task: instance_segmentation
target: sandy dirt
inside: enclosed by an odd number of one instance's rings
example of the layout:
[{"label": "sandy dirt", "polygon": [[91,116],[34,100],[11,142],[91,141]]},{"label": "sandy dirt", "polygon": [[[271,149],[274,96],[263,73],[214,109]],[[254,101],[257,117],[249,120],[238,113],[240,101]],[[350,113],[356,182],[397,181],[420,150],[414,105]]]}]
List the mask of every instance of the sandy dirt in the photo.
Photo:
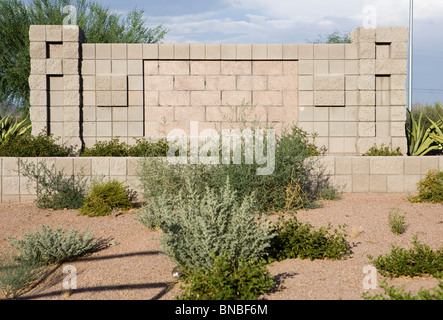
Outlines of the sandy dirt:
[{"label": "sandy dirt", "polygon": [[[33,289],[20,297],[21,299],[68,300],[173,300],[180,292],[180,285],[172,275],[171,271],[175,266],[167,256],[162,255],[159,240],[161,233],[148,230],[136,220],[133,212],[109,217],[91,218],[80,216],[76,210],[64,210],[58,211],[37,209],[33,202],[19,204],[0,204],[0,255],[13,250],[5,236],[21,237],[23,233],[41,225],[66,228],[87,229],[97,238],[111,245],[100,251],[76,261],[59,266],[50,268],[48,277]],[[364,289],[363,283],[372,273],[363,271],[370,263],[368,255],[376,256],[390,252],[392,245],[408,248],[412,246],[413,236],[417,235],[420,242],[436,249],[443,245],[443,204],[415,204],[408,202],[406,194],[344,194],[341,200],[323,202],[321,208],[298,212],[297,216],[300,221],[311,223],[315,227],[327,226],[329,222],[335,227],[346,225],[347,241],[353,245],[351,257],[339,261],[317,260],[313,261],[296,259],[273,263],[267,267],[279,286],[261,298],[272,300],[360,300],[364,291],[373,294],[382,292],[379,285],[374,289]],[[438,281],[431,277],[424,277],[388,279],[376,273],[377,284],[384,279],[390,284],[403,287],[407,291],[415,293],[421,288],[428,289],[437,286]],[[388,216],[391,209],[398,209],[401,214],[406,213],[407,231],[401,235],[394,235],[389,228]],[[67,293],[63,288],[63,281],[68,274],[62,273],[66,265],[74,266],[77,272],[77,289]]]}]

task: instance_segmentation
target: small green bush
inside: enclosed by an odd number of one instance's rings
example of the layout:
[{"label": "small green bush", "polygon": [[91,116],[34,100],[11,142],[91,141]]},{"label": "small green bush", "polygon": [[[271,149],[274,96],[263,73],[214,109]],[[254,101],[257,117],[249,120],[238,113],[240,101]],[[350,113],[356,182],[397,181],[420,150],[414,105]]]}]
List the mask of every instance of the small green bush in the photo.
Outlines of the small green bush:
[{"label": "small green bush", "polygon": [[274,234],[268,223],[256,212],[254,204],[255,198],[251,195],[239,200],[228,179],[222,189],[212,189],[208,188],[205,194],[201,197],[193,188],[189,181],[182,192],[181,190],[178,195],[162,196],[151,200],[147,205],[147,210],[156,212],[156,217],[161,217],[161,227],[163,231],[161,241],[164,253],[181,267],[188,270],[212,269],[214,262],[211,255],[220,256],[228,253],[232,258],[237,259],[243,258],[247,260],[261,257],[266,254],[266,250]]},{"label": "small green bush", "polygon": [[18,263],[11,254],[7,254],[0,259],[0,289],[3,293],[6,299],[13,299],[29,289],[38,281],[43,277],[43,272],[41,268],[37,268],[33,265],[26,263]]},{"label": "small green bush", "polygon": [[404,291],[404,288],[397,288],[394,286],[389,286],[385,280],[381,280],[380,287],[384,290],[384,294],[377,294],[371,297],[368,292],[363,292],[362,298],[366,300],[443,300],[443,281],[440,281],[438,287],[432,288],[428,290],[420,289],[416,295],[411,294]]},{"label": "small green bush", "polygon": [[85,195],[87,182],[83,174],[80,173],[75,176],[66,176],[61,172],[56,172],[55,165],[52,165],[50,170],[44,162],[32,163],[26,163],[20,160],[21,175],[28,178],[36,184],[36,191],[37,197],[36,201],[37,207],[44,209],[53,209],[57,210],[62,209],[79,209],[83,204],[83,199]]},{"label": "small green bush", "polygon": [[417,236],[415,236],[413,242],[413,248],[407,250],[403,248],[392,246],[391,253],[383,256],[380,256],[375,259],[369,255],[368,257],[381,274],[385,276],[392,277],[408,276],[410,277],[428,275],[439,276],[443,269],[443,247],[438,250],[434,251],[427,245],[419,243]]},{"label": "small green bush", "polygon": [[405,216],[400,214],[397,208],[396,210],[392,210],[389,214],[388,220],[390,228],[393,233],[397,235],[404,233],[406,229],[405,220]]},{"label": "small green bush", "polygon": [[111,180],[106,182],[94,181],[90,193],[84,198],[83,205],[79,210],[80,213],[89,217],[106,216],[110,215],[113,209],[119,209],[126,210],[131,208],[132,206],[127,190],[122,183],[116,180]]},{"label": "small green bush", "polygon": [[84,149],[80,155],[84,157],[166,157],[169,146],[166,139],[161,139],[157,142],[147,141],[145,138],[141,139],[135,139],[136,141],[135,145],[130,146],[125,142],[120,142],[118,138],[116,138],[109,141],[99,141],[95,143],[93,147]]},{"label": "small green bush", "polygon": [[340,230],[346,226],[341,226],[332,233],[330,233],[331,225],[326,228],[322,228],[315,230],[312,225],[300,223],[293,213],[288,220],[284,216],[280,216],[274,226],[277,235],[272,239],[270,249],[268,250],[270,259],[280,261],[287,259],[293,259],[297,258],[314,260],[315,259],[342,259],[350,254],[350,246],[346,241],[346,234]]},{"label": "small green bush", "polygon": [[37,267],[45,266],[54,264],[58,264],[77,259],[77,258],[98,250],[99,244],[91,234],[73,229],[73,228],[68,231],[61,228],[54,228],[43,225],[37,230],[25,232],[22,238],[8,237],[8,241],[16,249],[16,258],[18,262]]},{"label": "small green bush", "polygon": [[0,143],[0,156],[3,157],[66,157],[75,155],[72,148],[58,144],[56,139],[51,135],[48,136],[42,132],[39,136],[34,136],[29,133],[24,134],[11,137],[5,140]]},{"label": "small green bush", "polygon": [[400,147],[398,147],[394,150],[393,151],[392,147],[385,146],[383,143],[379,149],[375,143],[374,146],[370,148],[367,152],[362,155],[365,156],[403,156],[403,154],[401,151]]},{"label": "small green bush", "polygon": [[443,171],[429,170],[425,178],[418,182],[418,194],[410,199],[413,203],[425,202],[436,203],[443,203]]},{"label": "small green bush", "polygon": [[202,269],[185,274],[183,280],[186,285],[181,287],[185,291],[176,299],[181,300],[255,300],[261,295],[265,293],[275,285],[275,282],[263,263],[258,260],[232,259],[229,255],[225,255],[214,258],[214,267],[210,270]]}]

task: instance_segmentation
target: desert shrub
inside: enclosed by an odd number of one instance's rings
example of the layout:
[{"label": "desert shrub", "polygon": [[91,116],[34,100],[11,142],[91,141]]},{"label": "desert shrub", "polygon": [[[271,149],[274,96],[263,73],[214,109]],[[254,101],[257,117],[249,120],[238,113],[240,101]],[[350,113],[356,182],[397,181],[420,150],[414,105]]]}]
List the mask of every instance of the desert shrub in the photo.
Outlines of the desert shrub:
[{"label": "desert shrub", "polygon": [[375,259],[369,255],[368,257],[381,274],[385,276],[392,277],[408,276],[410,277],[428,275],[439,276],[443,269],[443,247],[435,251],[425,244],[419,243],[418,239],[415,235],[413,242],[413,248],[407,250],[400,247],[392,246],[391,253],[378,257]]},{"label": "desert shrub", "polygon": [[265,293],[275,285],[274,281],[262,261],[256,260],[234,259],[227,254],[215,258],[213,267],[209,270],[205,269],[201,269],[188,273],[182,278],[186,285],[182,286],[183,292],[177,299],[182,300],[255,300],[261,295]]},{"label": "desert shrub", "polygon": [[13,299],[29,289],[38,281],[43,277],[43,272],[41,268],[37,268],[33,265],[26,263],[18,263],[11,254],[5,254],[0,260],[0,289],[7,299]]},{"label": "desert shrub", "polygon": [[361,156],[403,156],[403,154],[400,149],[400,147],[398,147],[394,150],[390,147],[386,146],[382,143],[379,149],[375,143],[373,147],[372,147],[365,153]]},{"label": "desert shrub", "polygon": [[[145,199],[161,196],[164,192],[169,194],[174,193],[184,185],[186,180],[196,181],[195,188],[201,195],[205,193],[205,187],[199,182],[204,181],[206,185],[213,189],[222,188],[228,176],[232,187],[236,191],[239,198],[254,193],[259,200],[256,204],[257,210],[264,212],[271,212],[283,210],[286,204],[287,196],[286,191],[292,180],[296,181],[303,193],[303,202],[292,209],[305,208],[311,208],[317,206],[316,200],[321,198],[322,191],[326,188],[332,188],[326,176],[314,170],[315,158],[323,152],[317,149],[314,144],[309,141],[310,135],[295,126],[276,137],[275,156],[275,171],[269,175],[257,175],[257,169],[263,166],[256,163],[246,165],[244,153],[240,164],[221,164],[208,165],[200,164],[196,165],[178,164],[171,165],[167,160],[142,159],[138,175],[144,191],[143,195]],[[265,144],[264,150],[268,150],[265,139]]]},{"label": "desert shrub", "polygon": [[152,142],[145,139],[135,139],[136,143],[131,146],[124,142],[120,142],[118,138],[116,138],[109,141],[97,141],[91,149],[87,147],[82,151],[81,156],[86,157],[165,157],[169,147],[166,139],[161,139],[156,142]]},{"label": "desert shrub", "polygon": [[122,183],[116,180],[112,180],[105,182],[96,180],[92,184],[91,191],[84,199],[83,206],[79,208],[79,213],[92,217],[110,215],[113,209],[120,209],[124,210],[132,208],[132,204],[128,195],[128,192]]},{"label": "desert shrub", "polygon": [[151,199],[147,205],[149,210],[157,211],[157,216],[161,218],[161,227],[163,231],[161,241],[164,253],[181,267],[191,271],[200,269],[209,270],[213,268],[214,262],[212,254],[216,256],[227,254],[236,261],[241,258],[248,260],[261,257],[265,254],[273,233],[268,223],[255,211],[254,206],[255,197],[251,195],[239,200],[228,179],[222,189],[207,189],[205,194],[201,196],[193,189],[190,183],[185,186],[184,191],[180,191],[178,195],[164,195],[155,199]]},{"label": "desert shrub", "polygon": [[341,230],[346,226],[341,226],[332,233],[330,231],[332,227],[329,224],[327,228],[323,227],[315,230],[313,226],[307,223],[300,223],[294,214],[288,219],[281,215],[273,227],[276,231],[276,235],[271,241],[271,245],[268,250],[270,259],[279,261],[287,259],[293,259],[297,258],[314,260],[315,259],[340,259],[350,254],[350,246],[346,241],[346,234]]},{"label": "desert shrub", "polygon": [[393,233],[397,235],[404,233],[406,229],[405,220],[405,216],[400,214],[398,211],[398,208],[397,210],[393,210],[389,213],[388,220],[390,228]]},{"label": "desert shrub", "polygon": [[34,136],[29,133],[18,135],[9,138],[0,143],[0,156],[5,157],[66,157],[74,155],[72,148],[62,145],[57,143],[57,139],[50,135],[49,136],[43,133],[37,136]]},{"label": "desert shrub", "polygon": [[48,209],[79,209],[83,204],[83,199],[85,195],[87,183],[85,178],[82,173],[70,176],[65,176],[62,171],[56,172],[55,166],[54,164],[50,170],[44,162],[32,163],[26,163],[20,161],[21,174],[36,183],[36,192],[37,196],[36,203],[39,208]]},{"label": "desert shrub", "polygon": [[362,298],[366,300],[443,300],[443,281],[439,281],[439,283],[437,287],[426,290],[421,288],[416,295],[409,293],[404,291],[404,288],[397,288],[394,286],[389,286],[385,280],[381,280],[380,287],[384,290],[384,294],[377,294],[371,297],[368,292],[363,292]]},{"label": "desert shrub", "polygon": [[99,244],[91,234],[74,229],[64,230],[61,227],[55,228],[43,225],[37,230],[25,232],[22,238],[8,237],[8,241],[16,249],[16,259],[21,263],[37,267],[61,263],[74,260],[80,257],[93,252],[98,249]]},{"label": "desert shrub", "polygon": [[425,178],[418,182],[418,194],[410,199],[411,201],[416,203],[421,202],[439,203],[443,203],[443,171],[429,170]]}]

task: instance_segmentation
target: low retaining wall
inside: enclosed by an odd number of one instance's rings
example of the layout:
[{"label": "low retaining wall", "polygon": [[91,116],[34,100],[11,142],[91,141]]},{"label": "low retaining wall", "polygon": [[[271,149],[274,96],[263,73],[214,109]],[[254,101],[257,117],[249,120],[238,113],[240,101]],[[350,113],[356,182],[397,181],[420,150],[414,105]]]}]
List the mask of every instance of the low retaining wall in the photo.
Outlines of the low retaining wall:
[{"label": "low retaining wall", "polygon": [[[360,156],[346,157],[327,156],[319,159],[319,163],[324,169],[325,174],[329,175],[332,182],[344,192],[349,193],[373,192],[378,193],[400,193],[415,192],[419,180],[423,178],[429,170],[438,170],[443,171],[443,157],[364,157]],[[114,158],[93,157],[89,158],[71,157],[73,158],[0,158],[1,176],[0,194],[2,203],[14,203],[31,201],[36,198],[35,184],[29,184],[29,179],[23,176],[19,165],[20,161],[27,162],[45,162],[50,169],[54,164],[57,171],[62,171],[67,175],[75,175],[83,171],[84,176],[90,179],[94,177],[102,176],[127,182],[127,186],[141,193],[140,184],[137,174],[140,158],[128,158],[124,157]]]}]

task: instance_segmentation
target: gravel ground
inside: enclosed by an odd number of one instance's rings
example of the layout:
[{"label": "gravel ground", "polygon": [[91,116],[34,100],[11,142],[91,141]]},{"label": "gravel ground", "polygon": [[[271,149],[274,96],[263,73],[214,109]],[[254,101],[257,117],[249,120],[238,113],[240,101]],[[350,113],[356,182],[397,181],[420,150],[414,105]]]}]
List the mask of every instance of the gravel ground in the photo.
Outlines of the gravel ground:
[{"label": "gravel ground", "polygon": [[[419,241],[437,249],[443,245],[443,204],[413,204],[408,202],[406,194],[344,194],[342,199],[337,201],[325,201],[320,209],[297,212],[298,219],[318,227],[327,226],[329,222],[335,227],[346,225],[347,239],[353,246],[351,257],[340,261],[293,259],[271,264],[268,269],[277,281],[279,287],[261,298],[272,300],[360,300],[363,292],[368,291],[372,294],[383,292],[380,288],[368,290],[363,289],[363,282],[367,274],[362,269],[369,264],[368,253],[375,257],[390,252],[391,245],[411,248],[414,235],[418,235]],[[64,278],[68,275],[63,273],[63,269],[67,264],[51,269],[48,277],[35,288],[20,297],[24,299],[65,300],[172,300],[180,291],[180,284],[176,284],[170,272],[175,265],[166,256],[162,255],[159,240],[161,233],[148,230],[134,219],[133,212],[110,217],[91,218],[80,216],[76,210],[39,210],[32,202],[20,204],[0,204],[0,255],[12,250],[6,238],[7,235],[19,237],[25,232],[41,225],[48,225],[58,227],[82,229],[86,228],[97,237],[114,244],[89,256],[70,263],[77,271],[77,289],[69,293],[65,292],[62,285]],[[404,287],[406,291],[415,293],[421,288],[431,288],[437,286],[438,281],[431,277],[425,277],[389,279],[377,274],[377,281],[385,279],[391,284]],[[407,230],[403,235],[394,235],[390,230],[388,223],[388,213],[395,208],[406,214]]]}]

